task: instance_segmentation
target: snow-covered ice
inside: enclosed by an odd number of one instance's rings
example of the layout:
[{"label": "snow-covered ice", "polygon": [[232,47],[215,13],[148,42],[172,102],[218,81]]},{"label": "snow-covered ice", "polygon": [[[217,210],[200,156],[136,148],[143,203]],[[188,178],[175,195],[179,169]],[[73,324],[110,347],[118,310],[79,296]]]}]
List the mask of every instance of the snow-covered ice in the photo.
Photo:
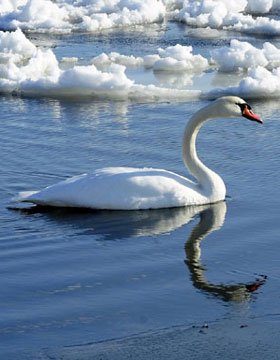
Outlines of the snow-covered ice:
[{"label": "snow-covered ice", "polygon": [[257,1],[237,0],[239,1],[212,0],[203,0],[201,1],[189,0],[183,2],[183,6],[174,12],[173,16],[175,20],[183,22],[191,26],[198,27],[208,27],[216,29],[226,29],[249,33],[274,34],[280,34],[280,24],[279,20],[275,20],[264,16],[270,12],[274,12],[280,9],[280,2],[277,0]]},{"label": "snow-covered ice", "polygon": [[[267,40],[257,46],[247,40],[232,38],[229,43],[215,48],[206,55],[192,46],[179,43],[158,48],[141,56],[132,48],[130,54],[123,54],[118,51],[94,53],[89,62],[81,61],[82,57],[74,53],[67,57],[58,58],[53,49],[48,46],[36,46],[27,36],[35,32],[58,33],[93,32],[116,28],[127,29],[136,25],[173,21],[183,22],[188,28],[190,36],[206,40],[218,38],[219,31],[236,31],[243,33],[280,35],[280,22],[277,15],[280,9],[280,0],[253,1],[249,0],[240,0],[233,2],[222,0],[204,0],[200,1],[188,0],[101,0],[97,1],[85,0],[1,0],[0,5],[0,85],[1,93],[12,93],[37,96],[90,96],[117,99],[164,100],[169,99],[182,100],[223,93],[232,93],[244,96],[260,96],[275,97],[278,93],[280,58],[280,49],[277,44]],[[215,81],[209,81],[209,77],[218,74],[236,73],[243,74],[240,82],[238,76],[230,86],[216,88]],[[141,83],[141,77],[141,73],[146,80]]]},{"label": "snow-covered ice", "polygon": [[166,21],[168,19],[185,23],[192,26],[218,28],[233,28],[239,31],[262,32],[268,31],[279,34],[280,28],[279,22],[265,17],[266,14],[280,10],[280,0],[264,0],[260,1],[244,0],[231,1],[221,0],[204,0],[200,1],[192,0],[103,0],[96,1],[88,0],[59,0],[55,1],[47,0],[1,0],[0,5],[0,24],[2,29],[14,29],[18,27],[33,31],[56,32],[89,31],[98,31],[111,28],[133,26]]},{"label": "snow-covered ice", "polygon": [[240,70],[245,70],[259,66],[269,68],[267,69],[272,69],[280,66],[280,49],[268,42],[264,43],[261,49],[255,47],[249,43],[240,41],[235,39],[230,42],[230,47],[223,47],[216,50],[212,51],[212,57],[218,66],[219,71],[225,71],[232,72]]},{"label": "snow-covered ice", "polygon": [[[107,97],[117,99],[168,99],[196,97],[200,91],[180,90],[158,87],[153,84],[145,85],[137,84],[125,75],[126,66],[144,66],[144,59],[131,56],[126,56],[116,53],[102,54],[92,59],[92,63],[88,65],[77,65],[77,58],[68,58],[63,58],[62,64],[67,61],[68,68],[64,69],[51,49],[41,49],[36,47],[25,36],[20,29],[13,32],[0,32],[0,92],[34,95],[55,96],[84,96]],[[187,63],[187,60],[178,60],[174,57],[183,57],[185,52],[194,69],[196,60],[200,60],[206,66],[208,61],[199,56],[191,55],[190,48],[186,50],[182,47],[175,46],[166,50],[168,54],[174,56],[167,59],[174,59],[173,67],[174,71],[182,70],[180,63]],[[201,69],[202,64],[198,61],[197,69]],[[158,51],[165,55],[164,49]]]}]

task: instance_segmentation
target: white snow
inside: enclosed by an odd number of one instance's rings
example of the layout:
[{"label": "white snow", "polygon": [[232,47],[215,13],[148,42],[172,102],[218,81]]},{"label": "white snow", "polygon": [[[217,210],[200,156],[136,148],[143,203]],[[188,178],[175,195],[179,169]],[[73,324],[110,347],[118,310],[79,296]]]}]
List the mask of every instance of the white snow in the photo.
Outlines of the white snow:
[{"label": "white snow", "polygon": [[88,31],[93,32],[105,29],[124,27],[161,22],[170,19],[182,22],[195,27],[209,27],[215,29],[221,28],[228,29],[232,28],[242,32],[263,32],[280,34],[279,21],[267,18],[266,14],[280,11],[280,0],[238,0],[234,1],[220,0],[102,0],[95,1],[89,0],[0,0],[0,25],[2,29],[13,29],[20,28],[33,31],[56,32]]},{"label": "white snow", "polygon": [[108,54],[103,53],[99,55],[92,59],[92,64],[96,65],[96,66],[101,68],[105,66],[107,66],[113,63],[126,66],[127,67],[138,67],[143,65],[143,59],[140,57],[128,56],[120,54],[116,52],[112,52]]},{"label": "white snow", "polygon": [[[88,63],[82,62],[75,56],[64,57],[59,61],[52,49],[36,47],[24,34],[20,28],[14,31],[0,31],[0,92],[9,93],[26,94],[36,96],[70,96],[77,97],[86,96],[116,99],[127,99],[145,101],[185,100],[199,97],[203,90],[203,96],[210,96],[224,94],[234,94],[246,97],[260,96],[271,97],[278,96],[280,85],[280,48],[269,42],[264,42],[257,47],[248,42],[235,39],[231,40],[229,46],[224,46],[212,51],[208,59],[189,46],[179,44],[157,49],[157,53],[142,56],[124,55],[117,52],[102,53],[92,58]],[[240,75],[235,77],[231,87],[215,88],[215,81],[205,86],[205,81],[209,75],[224,72],[233,73],[238,71]],[[122,2],[122,5],[130,5],[130,10],[138,10],[143,5],[134,0]],[[203,4],[206,9],[214,6],[214,1],[210,0],[207,4],[202,1],[200,5],[200,12]],[[120,6],[120,1],[109,2],[111,11]],[[142,77],[138,74],[150,75],[141,84],[138,80]],[[95,2],[95,7],[104,8],[105,2]],[[244,1],[235,2],[236,9],[243,6]],[[26,6],[31,6],[33,0],[28,0],[25,7],[18,7],[26,10]],[[85,0],[79,5],[93,6]],[[14,1],[9,8],[16,8],[18,4]],[[274,2],[270,7],[276,9],[279,4]],[[68,0],[68,4],[71,8],[76,4]],[[197,12],[198,4],[191,10]],[[63,1],[58,1],[55,6],[61,5]],[[185,1],[185,8],[191,2]],[[134,72],[139,75],[133,77]]]},{"label": "white snow", "polygon": [[3,0],[0,4],[0,14],[5,16],[0,16],[0,24],[2,28],[13,29],[19,28],[33,30],[48,30],[57,29],[56,33],[70,29],[69,14],[65,7],[61,7],[49,0],[29,0],[25,1],[23,0],[19,1],[13,0]]},{"label": "white snow", "polygon": [[204,93],[203,96],[207,98],[215,98],[220,96],[229,95],[237,95],[242,96],[246,98],[260,98],[264,99],[273,98],[278,98],[280,95],[280,68],[276,68],[271,71],[259,66],[259,67],[250,69],[247,76],[243,79],[240,82],[237,86],[235,86],[224,88],[217,88],[210,91]]},{"label": "white snow", "polygon": [[[20,29],[13,32],[6,32],[0,31],[0,91],[3,93],[13,93],[33,95],[56,96],[72,96],[76,97],[85,96],[90,96],[117,99],[165,100],[170,99],[187,99],[191,97],[197,97],[201,91],[183,90],[159,87],[152,84],[145,85],[135,84],[133,80],[129,79],[125,73],[126,66],[143,66],[144,62],[143,58],[136,58],[132,56],[125,56],[117,53],[103,54],[93,59],[92,64],[86,65],[76,65],[78,59],[74,58],[62,59],[62,65],[59,62],[51,49],[40,49],[33,45],[25,36]],[[67,68],[62,66],[67,61]]]},{"label": "white snow", "polygon": [[19,1],[13,0],[2,0],[0,4],[1,24],[4,29],[14,29],[18,27],[25,29],[40,31],[62,32],[81,31],[95,31],[110,28],[137,25],[162,21],[166,13],[166,7],[162,1],[152,0],[106,0],[95,1],[85,0],[81,1],[73,0],[58,0],[54,2],[50,0],[23,0]]},{"label": "white snow", "polygon": [[251,13],[261,14],[265,14],[278,9],[280,4],[279,0],[248,0],[248,4],[247,5],[246,10]]},{"label": "white snow", "polygon": [[167,47],[166,49],[158,48],[158,54],[145,55],[142,59],[141,57],[127,56],[114,52],[107,54],[103,53],[92,59],[92,63],[98,67],[101,68],[107,65],[114,63],[123,65],[127,67],[139,67],[143,66],[146,68],[152,68],[156,71],[170,71],[175,72],[190,71],[199,72],[209,68],[208,60],[200,55],[192,55],[192,46],[184,46],[177,44],[178,45]]},{"label": "white snow", "polygon": [[206,96],[215,97],[230,94],[237,94],[244,97],[269,98],[278,97],[280,94],[280,49],[266,41],[260,49],[253,46],[247,42],[241,42],[237,40],[232,40],[229,48],[225,47],[216,50],[212,52],[213,59],[216,63],[218,70],[230,72],[239,71],[244,71],[244,78],[235,86],[224,88],[213,89]]},{"label": "white snow", "polygon": [[271,11],[275,11],[280,9],[280,4],[279,0],[274,1],[270,0],[264,1],[255,1],[239,0],[235,1],[217,0],[204,0],[200,1],[190,0],[185,0],[182,8],[174,12],[174,19],[195,27],[208,27],[216,29],[233,29],[241,32],[276,34],[280,34],[280,21],[261,16],[251,16],[255,14],[265,14]]},{"label": "white snow", "polygon": [[190,71],[192,70],[197,71],[201,71],[207,69],[208,65],[208,61],[203,56],[199,55],[193,55],[191,50],[193,50],[191,46],[184,46],[177,44],[178,45],[168,47],[165,49],[158,49],[158,51],[160,58],[153,64],[154,70],[161,71]]},{"label": "white snow", "polygon": [[274,68],[280,65],[280,49],[276,48],[274,45],[267,42],[263,44],[263,48],[259,49],[253,46],[247,42],[242,42],[235,39],[230,42],[230,47],[223,47],[213,51],[211,54],[213,59],[218,65],[220,71],[225,71],[229,72],[241,70],[246,70],[252,67],[263,66],[261,67]]}]

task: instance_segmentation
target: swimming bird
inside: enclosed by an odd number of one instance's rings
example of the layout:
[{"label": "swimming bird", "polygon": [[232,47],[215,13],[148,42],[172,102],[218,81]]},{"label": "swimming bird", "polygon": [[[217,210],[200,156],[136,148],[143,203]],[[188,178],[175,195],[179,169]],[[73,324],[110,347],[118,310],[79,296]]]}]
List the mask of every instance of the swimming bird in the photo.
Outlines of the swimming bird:
[{"label": "swimming bird", "polygon": [[197,181],[194,181],[170,171],[162,169],[150,168],[112,167],[103,168],[91,173],[75,176],[47,187],[41,191],[25,192],[19,194],[18,200],[45,206],[68,207],[80,207],[96,209],[127,210],[134,210],[179,207],[193,205],[203,205],[218,202],[225,199],[226,187],[221,177],[201,162],[196,151],[196,138],[201,127],[208,119],[227,118],[245,118],[262,124],[261,118],[253,112],[250,106],[241,98],[234,96],[224,96],[212,102],[198,111],[191,117],[186,126],[183,137],[182,154],[185,165]]}]

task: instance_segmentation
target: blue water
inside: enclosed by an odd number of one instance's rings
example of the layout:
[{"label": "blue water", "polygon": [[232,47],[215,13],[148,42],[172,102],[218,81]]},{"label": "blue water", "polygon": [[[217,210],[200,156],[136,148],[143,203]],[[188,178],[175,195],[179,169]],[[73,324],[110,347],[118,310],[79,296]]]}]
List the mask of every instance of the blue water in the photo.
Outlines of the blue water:
[{"label": "blue water", "polygon": [[[0,345],[1,359],[36,359],[48,349],[111,339],[179,325],[199,324],[225,318],[240,317],[240,323],[249,318],[271,318],[278,322],[280,313],[279,296],[280,263],[279,256],[279,160],[280,105],[278,101],[252,101],[250,106],[264,118],[264,125],[241,120],[224,120],[209,122],[202,128],[198,141],[198,151],[203,161],[220,174],[226,183],[228,195],[226,203],[213,208],[175,209],[130,212],[45,210],[35,208],[24,210],[11,210],[11,198],[20,191],[40,189],[67,177],[107,166],[152,166],[186,174],[180,155],[182,134],[187,119],[208,102],[203,100],[180,103],[150,103],[99,101],[87,99],[26,98],[1,95],[1,120],[0,143],[1,158],[0,215],[0,288]],[[94,44],[96,53],[112,51],[136,55],[163,46],[173,45],[184,36],[184,30],[178,27],[169,30],[158,28],[154,37],[148,32],[149,44],[145,43],[143,35],[136,32],[109,33],[102,37],[76,35],[54,38],[57,56],[92,56]],[[262,285],[252,293],[244,291],[244,285],[260,281]],[[221,43],[198,43],[206,51]],[[202,247],[200,260],[194,245]],[[48,40],[41,36],[36,39],[41,44]]]}]

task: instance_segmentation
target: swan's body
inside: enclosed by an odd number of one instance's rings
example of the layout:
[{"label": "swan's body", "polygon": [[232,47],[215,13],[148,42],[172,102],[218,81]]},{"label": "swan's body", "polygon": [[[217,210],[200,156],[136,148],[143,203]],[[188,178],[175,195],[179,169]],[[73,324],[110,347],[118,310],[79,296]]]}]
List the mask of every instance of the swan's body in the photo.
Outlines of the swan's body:
[{"label": "swan's body", "polygon": [[76,176],[48,187],[38,192],[29,192],[20,194],[19,200],[47,206],[74,207],[83,207],[97,209],[131,210],[176,207],[214,203],[225,199],[226,190],[223,180],[214,172],[205,166],[199,159],[196,153],[196,139],[199,129],[206,120],[213,118],[240,117],[242,116],[255,121],[262,122],[260,118],[252,112],[250,106],[243,100],[237,97],[230,96],[219,99],[195,113],[189,121],[184,132],[183,143],[183,159],[186,166],[198,182],[194,182],[184,177],[163,169],[114,167],[100,169],[93,173]]}]

